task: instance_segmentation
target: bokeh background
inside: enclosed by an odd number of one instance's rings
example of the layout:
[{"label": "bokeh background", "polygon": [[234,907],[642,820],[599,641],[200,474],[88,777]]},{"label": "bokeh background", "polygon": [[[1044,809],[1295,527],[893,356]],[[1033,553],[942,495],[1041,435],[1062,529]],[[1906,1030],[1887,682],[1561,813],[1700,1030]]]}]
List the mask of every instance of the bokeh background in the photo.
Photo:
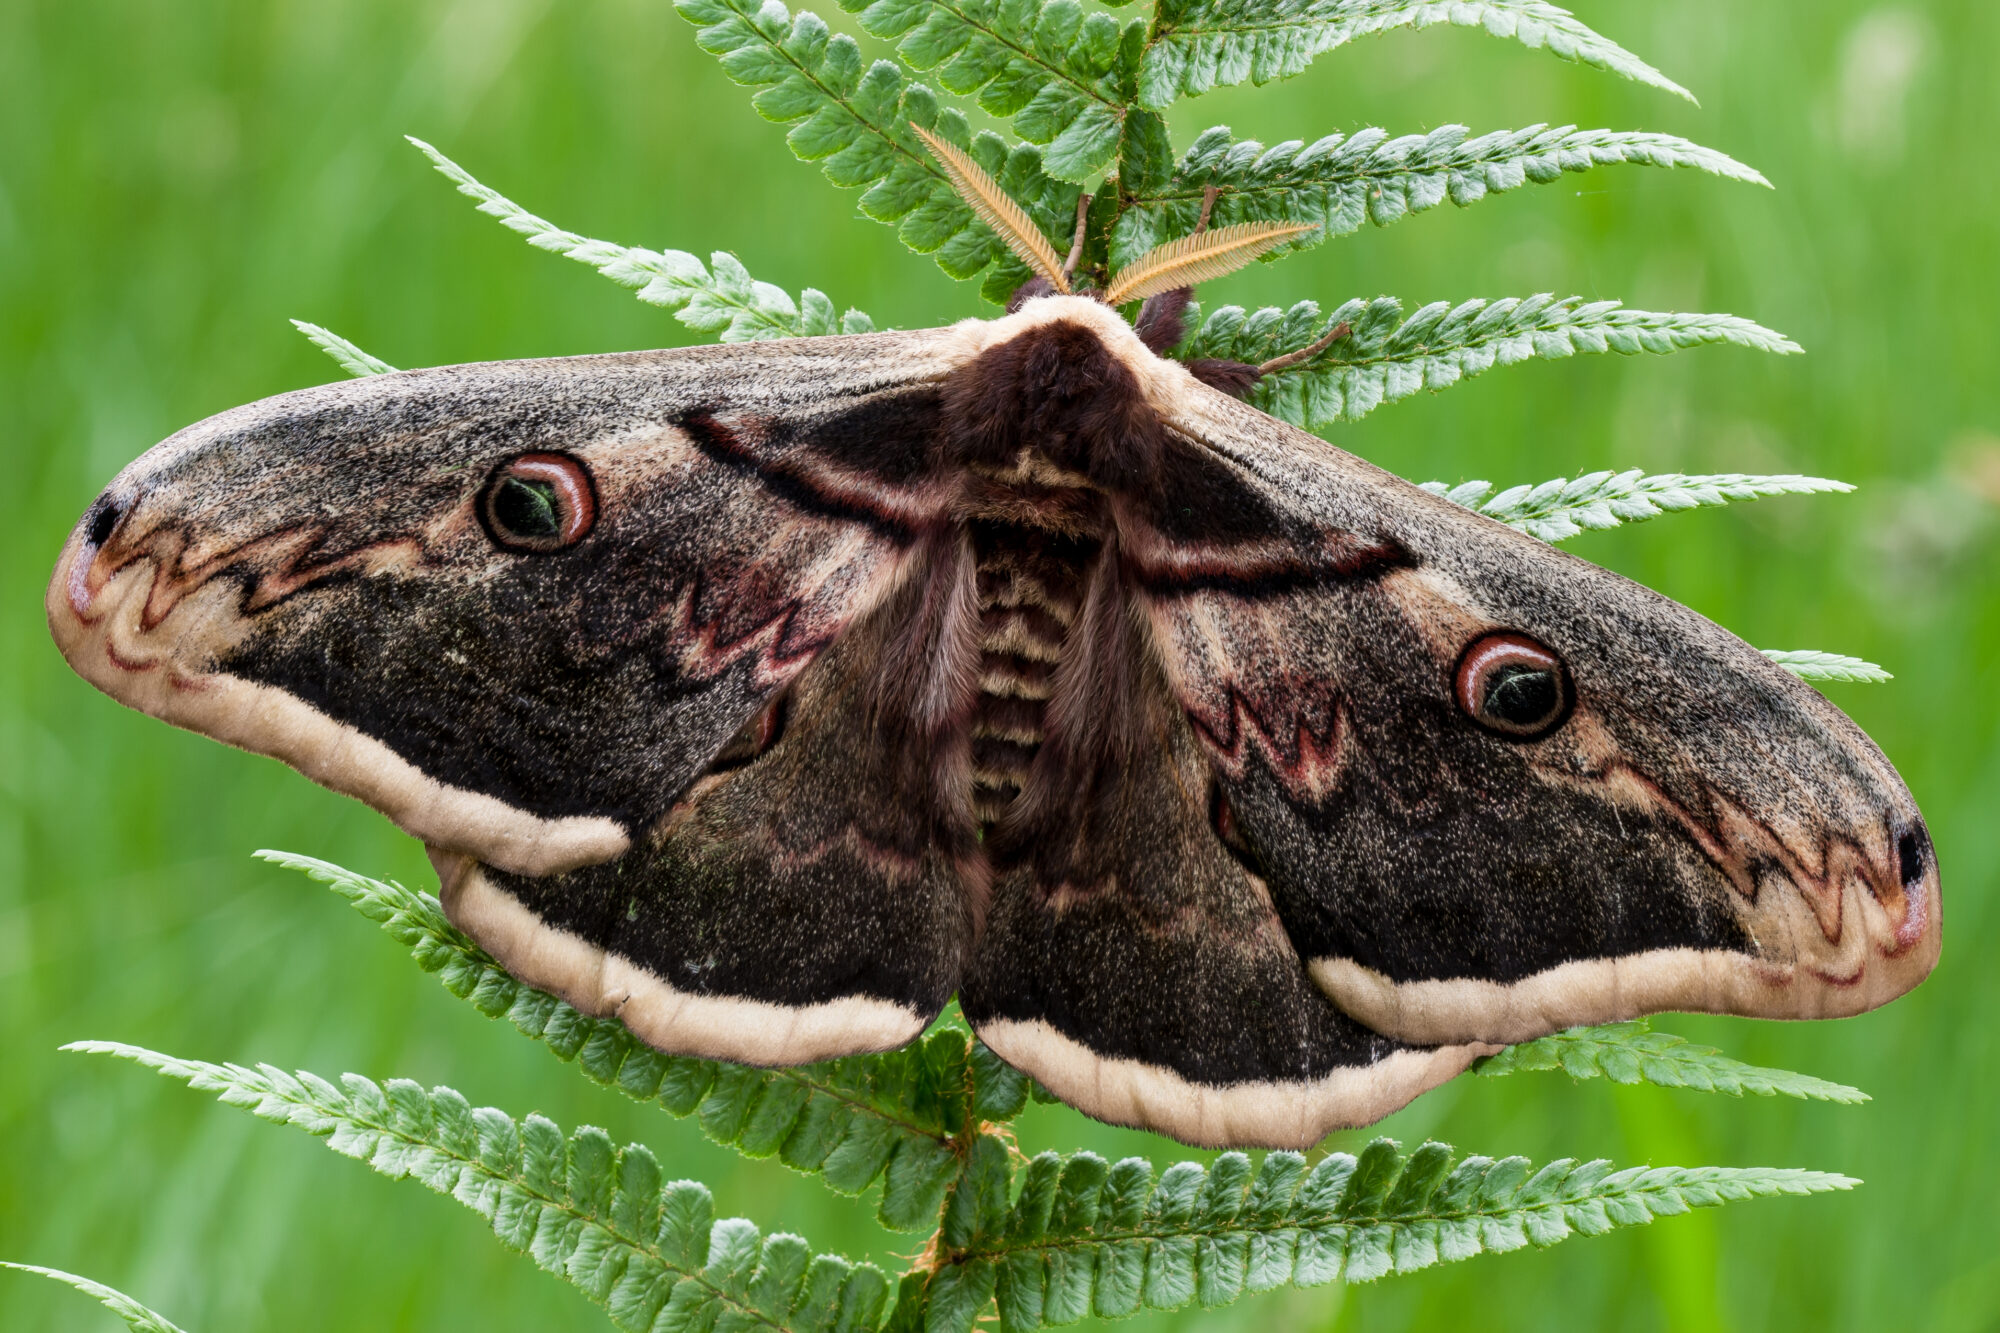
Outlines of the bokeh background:
[{"label": "bokeh background", "polygon": [[[399,137],[421,135],[524,204],[590,236],[741,256],[758,277],[865,307],[884,326],[930,326],[983,308],[790,155],[663,0],[0,0],[0,1166],[0,1256],[83,1271],[132,1291],[193,1331],[608,1328],[578,1295],[497,1246],[471,1212],[130,1066],[55,1051],[73,1038],[117,1038],[191,1056],[449,1082],[475,1100],[652,1143],[671,1173],[709,1181],[721,1209],[896,1268],[916,1241],[877,1230],[868,1210],[772,1163],[743,1163],[684,1124],[600,1090],[447,994],[329,893],[247,856],[274,845],[429,885],[420,849],[374,815],[279,768],[121,710],[66,671],[42,627],[42,581],[71,523],[110,475],[158,438],[215,410],[340,375],[284,321],[314,319],[400,366],[677,345],[690,331],[581,267],[535,251],[474,212]],[[1651,584],[1763,646],[1852,652],[1890,666],[1893,685],[1827,687],[1896,760],[1929,815],[1947,885],[1948,948],[1933,980],[1884,1012],[1830,1025],[1669,1018],[1662,1026],[1756,1060],[1862,1085],[1876,1100],[1858,1109],[1571,1082],[1555,1074],[1453,1084],[1392,1119],[1387,1132],[1497,1154],[1827,1168],[1867,1180],[1853,1195],[1751,1203],[1355,1289],[1291,1293],[1149,1322],[1174,1329],[2000,1328],[2000,980],[1995,858],[2000,858],[2000,598],[1993,575],[2000,500],[1999,171],[2000,8],[1984,0],[1681,0],[1673,6],[1587,0],[1582,15],[1698,92],[1701,108],[1463,29],[1394,34],[1346,48],[1286,85],[1218,92],[1173,113],[1179,144],[1214,122],[1272,141],[1379,124],[1401,133],[1459,120],[1480,131],[1541,121],[1676,131],[1764,169],[1775,192],[1683,173],[1616,167],[1357,235],[1216,286],[1210,302],[1563,293],[1749,316],[1797,337],[1810,355],[1780,359],[1734,349],[1525,365],[1383,411],[1332,439],[1411,478],[1534,480],[1599,468],[1813,472],[1859,483],[1855,496],[1772,500],[1579,539],[1569,549]],[[0,1327],[114,1328],[113,1317],[40,1280],[0,1273]],[[1022,1122],[1023,1143],[1173,1159],[1174,1145],[1039,1107]]]}]

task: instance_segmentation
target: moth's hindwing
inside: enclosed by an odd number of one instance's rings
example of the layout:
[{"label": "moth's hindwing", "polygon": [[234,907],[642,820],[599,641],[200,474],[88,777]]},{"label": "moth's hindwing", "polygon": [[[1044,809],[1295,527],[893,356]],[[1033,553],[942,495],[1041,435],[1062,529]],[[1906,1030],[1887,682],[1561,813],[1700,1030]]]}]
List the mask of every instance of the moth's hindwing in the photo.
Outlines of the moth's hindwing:
[{"label": "moth's hindwing", "polygon": [[1343,1009],[1378,1031],[1414,1042],[1520,1041],[1567,1026],[1675,1009],[1803,1019],[1856,1013],[1900,995],[1927,975],[1941,947],[1936,858],[1913,799],[1882,753],[1824,697],[1710,621],[1658,594],[1425,493],[1315,439],[1205,389],[1190,395],[1180,427],[1229,459],[1269,504],[1297,518],[1393,545],[1406,555],[1369,579],[1152,591],[1145,606],[1177,697],[1207,750],[1233,821],[1312,977]]},{"label": "moth's hindwing", "polygon": [[638,1036],[664,1051],[768,1065],[791,1064],[902,1045],[936,1017],[957,984],[973,925],[963,885],[975,855],[971,826],[938,808],[928,771],[873,722],[870,695],[886,638],[906,616],[905,596],[842,639],[751,722],[639,846],[610,862],[540,879],[495,871],[466,860],[441,865],[447,914],[521,978],[593,1014],[616,1014]]}]

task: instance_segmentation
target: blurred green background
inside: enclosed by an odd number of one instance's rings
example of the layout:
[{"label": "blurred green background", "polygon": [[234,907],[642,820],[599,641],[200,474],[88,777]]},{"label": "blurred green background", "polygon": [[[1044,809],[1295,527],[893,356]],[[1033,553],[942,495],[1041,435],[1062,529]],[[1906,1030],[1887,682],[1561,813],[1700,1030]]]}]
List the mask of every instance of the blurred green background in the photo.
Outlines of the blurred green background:
[{"label": "blurred green background", "polygon": [[[65,1040],[113,1037],[184,1055],[410,1077],[654,1144],[670,1173],[709,1181],[721,1209],[896,1268],[918,1241],[876,1230],[868,1210],[772,1163],[743,1163],[680,1123],[603,1092],[450,996],[327,892],[247,858],[260,845],[295,849],[429,886],[421,851],[376,816],[279,768],[123,711],[67,672],[42,627],[42,580],[70,525],[108,477],[157,439],[213,411],[340,374],[283,321],[321,321],[399,366],[676,345],[689,331],[582,268],[536,252],[473,211],[398,136],[421,135],[527,206],[587,234],[657,247],[734,250],[758,277],[864,307],[884,326],[926,326],[984,310],[790,154],[662,0],[0,0],[0,438],[9,476],[0,561],[0,1256],[79,1270],[128,1289],[194,1331],[608,1328],[578,1295],[495,1244],[474,1214],[132,1067],[55,1052]],[[1697,91],[1701,108],[1463,29],[1397,34],[1348,47],[1288,84],[1218,93],[1174,112],[1177,142],[1218,121],[1270,141],[1380,124],[1399,134],[1457,120],[1481,131],[1543,121],[1679,132],[1764,169],[1776,192],[1684,174],[1615,167],[1357,235],[1207,290],[1211,304],[1396,293],[1411,301],[1551,291],[1750,316],[1798,338],[1811,354],[1781,359],[1733,349],[1525,365],[1389,409],[1331,438],[1411,478],[1531,480],[1599,468],[1816,472],[1861,484],[1855,496],[1774,500],[1576,540],[1570,547],[1680,599],[1762,646],[1853,652],[1891,667],[1893,685],[1828,687],[1895,759],[1930,816],[1948,892],[1945,962],[1920,992],[1872,1016],[1823,1026],[1670,1018],[1667,1029],[1871,1090],[1864,1108],[1722,1098],[1538,1076],[1452,1084],[1389,1121],[1388,1132],[1489,1153],[1826,1168],[1866,1179],[1851,1196],[1757,1202],[1355,1289],[1289,1294],[1153,1321],[1154,1328],[2000,1328],[2000,977],[1994,891],[2000,848],[2000,601],[1993,574],[2000,454],[1995,60],[2000,8],[1982,0],[1877,5],[1859,0],[1587,0],[1581,15]],[[111,1328],[113,1318],[36,1279],[0,1274],[0,1328]],[[1023,1144],[1173,1157],[1173,1145],[1040,1107],[1022,1123]]]}]

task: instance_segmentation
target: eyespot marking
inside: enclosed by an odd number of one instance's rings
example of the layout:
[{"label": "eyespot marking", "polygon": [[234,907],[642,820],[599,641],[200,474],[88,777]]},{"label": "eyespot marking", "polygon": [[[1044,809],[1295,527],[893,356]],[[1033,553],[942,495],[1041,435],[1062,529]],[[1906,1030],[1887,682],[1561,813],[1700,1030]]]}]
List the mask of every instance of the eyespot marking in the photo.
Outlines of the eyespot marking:
[{"label": "eyespot marking", "polygon": [[1567,721],[1574,704],[1574,693],[1566,665],[1552,650],[1522,633],[1506,631],[1487,634],[1473,641],[1464,651],[1454,672],[1454,693],[1459,707],[1475,724],[1507,739],[1527,741],[1546,737]]},{"label": "eyespot marking", "polygon": [[563,453],[528,453],[504,460],[493,472],[482,493],[478,508],[481,524],[494,544],[508,550],[536,553],[549,553],[567,549],[583,539],[594,525],[598,504],[589,472],[581,461]]}]

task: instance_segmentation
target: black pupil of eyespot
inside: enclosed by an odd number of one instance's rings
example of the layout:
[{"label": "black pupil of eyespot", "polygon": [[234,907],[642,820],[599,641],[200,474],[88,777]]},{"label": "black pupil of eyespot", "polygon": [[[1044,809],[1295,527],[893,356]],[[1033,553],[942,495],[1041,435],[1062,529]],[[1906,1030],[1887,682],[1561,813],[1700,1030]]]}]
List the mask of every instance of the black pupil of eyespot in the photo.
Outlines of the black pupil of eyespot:
[{"label": "black pupil of eyespot", "polygon": [[561,536],[561,523],[557,505],[556,489],[552,483],[510,476],[504,480],[493,499],[493,516],[498,525],[511,536],[530,539],[555,539]]},{"label": "black pupil of eyespot", "polygon": [[101,501],[92,519],[87,535],[88,543],[94,546],[102,546],[115,528],[121,516],[121,512],[117,505],[108,500]]},{"label": "black pupil of eyespot", "polygon": [[1560,705],[1560,688],[1555,673],[1551,670],[1518,665],[1505,665],[1496,669],[1485,693],[1483,711],[1497,721],[1517,727],[1532,727],[1548,719]]}]

